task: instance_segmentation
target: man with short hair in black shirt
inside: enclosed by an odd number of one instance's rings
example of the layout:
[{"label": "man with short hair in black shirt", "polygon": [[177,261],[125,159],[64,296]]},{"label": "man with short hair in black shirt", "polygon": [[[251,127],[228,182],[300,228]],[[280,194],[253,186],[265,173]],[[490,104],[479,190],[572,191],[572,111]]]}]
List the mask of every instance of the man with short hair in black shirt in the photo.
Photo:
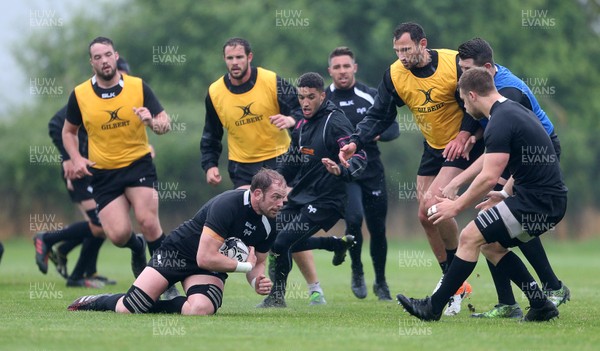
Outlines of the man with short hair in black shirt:
[{"label": "man with short hair in black shirt", "polygon": [[[494,78],[494,83],[499,93],[505,97],[519,103],[534,112],[552,141],[557,158],[560,159],[561,149],[560,143],[553,124],[548,117],[527,85],[507,68],[494,62],[492,48],[483,38],[474,38],[458,46],[459,64],[463,71],[476,67],[484,67]],[[543,287],[544,292],[557,307],[570,299],[570,292],[567,286],[557,277],[550,264],[540,238],[536,237],[525,243],[520,244],[519,248],[532,266],[537,274]],[[523,314],[521,309],[515,298],[511,285],[510,279],[499,271],[491,262],[487,261],[494,283],[498,297],[498,303],[491,310],[472,314],[473,317],[484,318],[521,318]],[[471,167],[452,180],[442,192],[443,197],[454,198],[462,185],[471,181],[481,170],[481,162],[475,162]],[[494,190],[489,196],[506,196],[506,194],[500,191],[510,178],[509,170],[505,169]],[[488,123],[488,119],[479,119],[481,125],[484,129]]]},{"label": "man with short hair in black shirt", "polygon": [[464,72],[459,82],[459,90],[467,111],[476,119],[488,117],[489,123],[484,133],[486,152],[483,157],[483,169],[466,191],[455,200],[436,197],[439,202],[428,209],[429,219],[435,223],[454,216],[473,205],[491,191],[507,166],[514,180],[503,189],[510,196],[502,200],[492,196],[475,207],[482,211],[462,230],[456,255],[438,290],[430,297],[423,299],[412,299],[398,293],[397,299],[409,313],[422,320],[439,320],[444,305],[460,285],[474,270],[482,245],[488,245],[483,252],[489,260],[521,289],[530,302],[530,308],[523,321],[546,321],[558,316],[559,312],[555,305],[549,301],[520,259],[509,248],[532,239],[553,228],[564,216],[567,204],[567,189],[564,184],[558,160],[551,141],[535,114],[521,105],[502,96],[496,90],[492,76],[483,68],[473,68]]},{"label": "man with short hair in black shirt", "polygon": [[[389,291],[385,275],[385,268],[387,255],[386,220],[388,204],[384,167],[380,157],[377,141],[392,141],[400,135],[399,124],[395,122],[371,142],[365,144],[364,149],[368,156],[368,164],[362,175],[353,182],[346,183],[346,189],[348,197],[345,210],[346,233],[354,236],[356,243],[349,251],[352,264],[351,288],[355,296],[362,299],[366,297],[367,293],[361,256],[363,237],[362,232],[363,214],[370,234],[370,252],[375,273],[375,282],[373,286],[373,291],[379,300],[392,300]],[[345,114],[354,127],[364,118],[368,109],[373,105],[377,90],[370,87],[356,80],[355,76],[358,66],[355,61],[354,53],[347,47],[338,47],[332,51],[329,57],[329,65],[328,70],[333,82],[326,90],[327,98],[336,104]]]},{"label": "man with short hair in black shirt", "polygon": [[[198,315],[208,315],[215,314],[222,303],[225,282],[228,277],[227,273],[238,272],[246,273],[247,281],[256,293],[263,295],[268,294],[272,286],[270,279],[264,275],[267,254],[276,236],[276,228],[275,217],[283,206],[283,201],[287,194],[286,181],[277,171],[262,168],[253,178],[249,189],[239,189],[227,191],[209,200],[196,214],[193,218],[180,225],[163,241],[161,247],[155,251],[152,258],[126,294],[107,294],[79,297],[67,308],[72,311],[84,310],[111,311],[122,313],[176,313]],[[239,262],[220,253],[220,248],[226,239],[232,237],[240,238],[250,249],[247,262]],[[180,296],[170,300],[158,300],[161,293],[176,282],[182,282],[187,297]]]},{"label": "man with short hair in black shirt", "polygon": [[298,97],[304,118],[298,122],[292,133],[292,144],[280,167],[281,172],[288,181],[295,179],[296,183],[288,196],[288,202],[278,218],[278,234],[271,250],[275,256],[275,279],[272,291],[257,308],[286,307],[285,297],[287,278],[291,268],[291,252],[315,249],[323,249],[334,252],[333,265],[340,265],[344,260],[347,249],[353,245],[354,239],[351,235],[346,235],[342,238],[330,237],[311,237],[321,229],[327,231],[333,227],[344,214],[346,194],[344,181],[351,181],[359,177],[366,165],[366,154],[362,151],[351,158],[349,169],[338,165],[338,152],[348,139],[352,126],[342,111],[326,98],[323,79],[318,73],[308,72],[299,77],[297,87]]}]

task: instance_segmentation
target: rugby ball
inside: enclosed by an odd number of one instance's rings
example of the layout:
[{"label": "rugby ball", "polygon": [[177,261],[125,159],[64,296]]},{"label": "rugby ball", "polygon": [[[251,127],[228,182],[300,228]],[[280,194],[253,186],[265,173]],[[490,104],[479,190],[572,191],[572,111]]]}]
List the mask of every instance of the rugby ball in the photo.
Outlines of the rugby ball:
[{"label": "rugby ball", "polygon": [[249,249],[245,243],[241,239],[234,237],[226,238],[225,241],[219,249],[220,253],[230,258],[235,259],[239,262],[246,262],[248,258],[249,254]]}]

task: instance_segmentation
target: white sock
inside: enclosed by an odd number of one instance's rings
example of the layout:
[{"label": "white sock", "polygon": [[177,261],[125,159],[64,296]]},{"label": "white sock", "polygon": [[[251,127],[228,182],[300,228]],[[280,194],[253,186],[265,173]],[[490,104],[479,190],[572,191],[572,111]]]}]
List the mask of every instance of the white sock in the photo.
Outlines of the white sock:
[{"label": "white sock", "polygon": [[317,283],[307,284],[309,292],[309,294],[312,294],[314,292],[318,292],[321,294],[323,294],[323,291],[321,287],[319,282],[315,282]]}]

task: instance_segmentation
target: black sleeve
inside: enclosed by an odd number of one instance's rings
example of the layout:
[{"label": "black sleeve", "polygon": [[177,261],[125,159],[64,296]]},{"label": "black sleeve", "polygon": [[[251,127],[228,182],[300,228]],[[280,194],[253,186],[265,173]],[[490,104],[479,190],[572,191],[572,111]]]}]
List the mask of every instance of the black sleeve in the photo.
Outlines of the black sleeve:
[{"label": "black sleeve", "polygon": [[519,89],[514,87],[506,87],[499,90],[499,93],[505,97],[522,105],[528,109],[533,110],[531,102],[528,96]]},{"label": "black sleeve", "polygon": [[298,131],[300,127],[300,123],[304,123],[301,121],[296,123],[291,135],[291,143],[287,153],[282,157],[279,158],[283,161],[278,162],[277,171],[283,175],[288,185],[292,186],[293,183],[296,176],[299,172],[303,158],[300,149],[298,145]]},{"label": "black sleeve", "polygon": [[384,142],[391,141],[399,137],[400,135],[400,129],[398,121],[395,118],[393,122],[380,136],[379,141]]},{"label": "black sleeve", "polygon": [[62,131],[67,111],[67,107],[66,105],[58,111],[56,113],[51,119],[48,124],[50,137],[54,145],[55,145],[62,157],[63,161],[70,159],[70,158],[64,147],[62,139]]},{"label": "black sleeve", "polygon": [[206,110],[205,123],[200,145],[201,157],[201,165],[205,173],[209,168],[218,166],[218,163],[222,150],[223,126],[214,108],[209,94],[207,93],[205,100],[205,106]]},{"label": "black sleeve", "polygon": [[239,218],[239,209],[233,202],[229,201],[230,197],[222,197],[214,200],[213,203],[208,210],[206,220],[203,225],[211,229],[224,239],[228,237],[230,230],[230,226],[233,219]]},{"label": "black sleeve", "polygon": [[[352,126],[350,122],[341,111],[339,112],[335,111],[332,115],[326,131],[328,146],[330,150],[334,150],[337,158],[333,159],[338,161],[337,156],[339,149],[346,145],[349,141],[350,137],[349,136],[352,130]],[[341,172],[340,176],[345,182],[350,182],[358,178],[364,171],[367,165],[367,155],[362,149],[354,154],[349,161],[349,168],[339,165]]]},{"label": "black sleeve", "polygon": [[153,117],[155,116],[164,110],[157,98],[149,86],[144,82],[142,82],[143,86],[144,103],[144,107],[148,108],[148,109]]},{"label": "black sleeve", "polygon": [[491,129],[489,123],[484,132],[484,141],[485,145],[486,153],[511,153],[511,125],[505,125],[503,121],[497,120]]},{"label": "black sleeve", "polygon": [[385,73],[381,83],[379,85],[377,94],[375,97],[373,106],[368,110],[364,119],[356,126],[356,131],[349,140],[355,143],[360,150],[364,143],[371,141],[389,127],[396,119],[397,107],[401,107],[405,104],[394,89],[389,69]]},{"label": "black sleeve", "polygon": [[[396,118],[394,116],[394,120],[392,124],[380,134],[379,141],[384,142],[390,141],[394,140],[400,136],[400,129],[399,124]],[[368,93],[375,99],[377,95],[377,90],[373,88],[369,88]],[[398,96],[396,100],[400,101],[400,105],[404,103],[402,101]],[[394,113],[397,114],[397,109],[394,109]]]},{"label": "black sleeve", "polygon": [[80,109],[78,105],[77,99],[74,91],[70,94],[67,106],[67,111],[66,120],[75,125],[80,126],[82,123],[82,117]]},{"label": "black sleeve", "polygon": [[288,116],[292,116],[298,123],[303,117],[300,105],[298,99],[297,95],[296,88],[292,85],[278,76],[277,77],[277,96],[278,102],[280,109],[281,114]]}]

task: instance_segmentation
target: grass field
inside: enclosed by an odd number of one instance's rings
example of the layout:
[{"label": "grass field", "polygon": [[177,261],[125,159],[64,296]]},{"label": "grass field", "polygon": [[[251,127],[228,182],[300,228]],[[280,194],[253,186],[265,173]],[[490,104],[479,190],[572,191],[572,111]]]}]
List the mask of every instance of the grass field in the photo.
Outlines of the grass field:
[{"label": "grass field", "polygon": [[[308,306],[305,283],[295,268],[290,276],[287,309],[260,310],[253,307],[262,299],[253,292],[241,275],[231,274],[227,282],[223,306],[215,316],[199,317],[164,315],[123,315],[99,312],[67,312],[66,306],[80,295],[107,292],[125,292],[132,282],[128,252],[105,243],[100,255],[99,269],[101,273],[119,281],[118,285],[97,290],[67,287],[51,265],[47,275],[41,275],[34,262],[34,248],[29,240],[11,240],[4,242],[5,254],[0,266],[0,350],[281,350],[567,350],[598,350],[600,346],[600,254],[600,240],[580,242],[560,242],[548,240],[545,245],[557,274],[571,289],[572,301],[560,307],[560,318],[548,323],[522,323],[512,320],[480,320],[470,318],[464,302],[462,313],[454,317],[444,317],[438,322],[423,323],[405,313],[397,304],[377,301],[371,291],[373,276],[368,250],[363,251],[369,295],[365,300],[356,300],[349,288],[350,269],[348,261],[338,268],[330,264],[331,253],[315,252],[320,279],[328,302],[327,306]],[[392,295],[401,292],[414,297],[423,297],[431,292],[441,273],[425,241],[394,241],[390,242],[387,273]],[[496,301],[492,282],[485,263],[481,259],[470,279],[474,292],[469,301],[479,312],[492,307]],[[515,292],[518,301],[524,309],[528,304],[520,292]],[[73,265],[76,256],[72,253],[69,268]]]}]

